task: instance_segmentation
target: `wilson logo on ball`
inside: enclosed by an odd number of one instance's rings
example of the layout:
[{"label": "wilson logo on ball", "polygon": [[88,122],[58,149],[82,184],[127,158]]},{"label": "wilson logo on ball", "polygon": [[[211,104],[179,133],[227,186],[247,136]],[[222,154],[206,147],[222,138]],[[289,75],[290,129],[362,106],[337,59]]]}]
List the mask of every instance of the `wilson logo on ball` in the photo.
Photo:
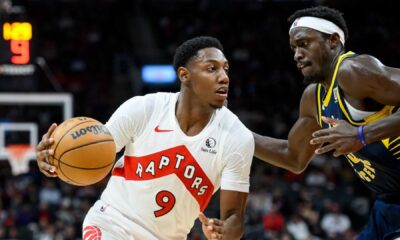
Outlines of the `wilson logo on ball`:
[{"label": "wilson logo on ball", "polygon": [[75,140],[84,135],[88,133],[91,133],[95,135],[102,134],[106,134],[111,135],[107,128],[105,126],[99,125],[91,125],[93,126],[88,126],[80,129],[76,131],[71,134],[71,137]]}]

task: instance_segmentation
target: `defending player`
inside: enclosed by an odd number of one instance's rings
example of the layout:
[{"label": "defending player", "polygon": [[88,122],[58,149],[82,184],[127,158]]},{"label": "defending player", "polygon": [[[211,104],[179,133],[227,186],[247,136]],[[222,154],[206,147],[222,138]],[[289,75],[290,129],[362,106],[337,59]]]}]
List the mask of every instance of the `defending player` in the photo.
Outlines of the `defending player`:
[{"label": "defending player", "polygon": [[[117,161],[108,184],[101,197],[89,211],[83,224],[83,239],[185,239],[198,215],[203,225],[203,231],[208,239],[238,239],[243,235],[244,213],[249,187],[249,174],[254,147],[253,136],[231,111],[223,106],[228,94],[229,79],[228,74],[229,64],[223,53],[223,47],[217,39],[209,37],[198,37],[185,42],[177,49],[174,59],[174,66],[181,83],[181,91],[177,93],[158,93],[132,98],[121,105],[111,117],[106,125],[114,137],[118,152],[125,147],[124,156]],[[44,149],[53,142],[48,137],[57,125],[53,125],[38,146],[38,164],[42,172],[49,176],[55,176],[49,170],[54,167],[45,162],[45,157],[53,153]],[[220,198],[221,219],[209,219],[201,213],[206,207],[211,197],[221,187]]]},{"label": "defending player", "polygon": [[345,41],[347,37],[347,27],[341,13],[336,10],[325,7],[316,7],[297,11],[288,19],[291,24],[289,33],[290,37],[290,45],[294,52],[294,59],[305,80],[310,84],[304,92],[300,102],[299,118],[290,131],[288,140],[281,140],[255,134],[256,148],[256,156],[261,159],[271,164],[282,167],[296,173],[303,172],[315,153],[320,154],[332,151],[334,156],[344,155],[360,179],[376,194],[377,198],[372,209],[368,226],[357,239],[394,239],[400,232],[400,114],[398,110],[400,105],[400,69],[384,66],[378,59],[368,55],[359,55],[352,52],[345,53]]}]

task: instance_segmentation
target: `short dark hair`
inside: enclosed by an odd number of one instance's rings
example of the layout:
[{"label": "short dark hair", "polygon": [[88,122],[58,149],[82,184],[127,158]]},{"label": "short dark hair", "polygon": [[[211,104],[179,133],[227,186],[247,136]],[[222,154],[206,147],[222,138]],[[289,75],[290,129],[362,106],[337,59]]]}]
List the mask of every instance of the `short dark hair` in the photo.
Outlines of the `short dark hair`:
[{"label": "short dark hair", "polygon": [[219,40],[213,37],[205,36],[199,36],[201,37],[196,37],[188,40],[183,43],[177,48],[175,53],[173,62],[174,68],[176,71],[179,67],[183,66],[187,66],[186,65],[188,62],[193,56],[197,55],[198,50],[211,47],[216,48],[222,51],[223,51],[223,47]]},{"label": "short dark hair", "polygon": [[299,10],[292,14],[288,19],[290,26],[298,17],[308,16],[322,18],[332,22],[337,25],[337,26],[343,30],[345,37],[345,41],[348,37],[348,30],[346,22],[344,18],[343,17],[343,13],[335,9],[324,6],[318,6],[316,7],[308,8]]}]

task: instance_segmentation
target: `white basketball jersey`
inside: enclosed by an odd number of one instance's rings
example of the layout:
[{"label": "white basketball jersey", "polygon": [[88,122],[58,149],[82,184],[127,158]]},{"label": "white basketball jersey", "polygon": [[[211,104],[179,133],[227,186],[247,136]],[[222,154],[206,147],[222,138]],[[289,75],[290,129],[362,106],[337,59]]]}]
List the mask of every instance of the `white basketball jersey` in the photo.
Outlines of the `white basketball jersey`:
[{"label": "white basketball jersey", "polygon": [[[249,192],[249,175],[254,148],[254,141],[251,133],[228,108],[217,109],[206,127],[198,134],[194,136],[186,136],[178,124],[175,113],[175,107],[179,93],[157,93],[130,99],[121,105],[106,124],[114,138],[119,152],[125,146],[124,156],[116,163],[108,184],[101,197],[102,201],[110,205],[136,224],[142,229],[146,229],[150,233],[146,239],[185,239],[200,211],[204,210],[215,192],[219,189]],[[131,235],[135,238],[135,229],[132,229]]]}]

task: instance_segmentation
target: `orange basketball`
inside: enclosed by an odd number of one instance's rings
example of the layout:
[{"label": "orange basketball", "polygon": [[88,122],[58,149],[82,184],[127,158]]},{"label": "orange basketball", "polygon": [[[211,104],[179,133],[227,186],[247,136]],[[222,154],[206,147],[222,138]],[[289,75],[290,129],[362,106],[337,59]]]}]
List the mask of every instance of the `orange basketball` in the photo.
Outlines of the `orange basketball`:
[{"label": "orange basketball", "polygon": [[116,149],[114,141],[110,133],[102,123],[94,119],[86,117],[76,117],[67,120],[57,127],[53,133],[54,143],[51,147],[54,151],[53,157],[49,157],[49,163],[57,167],[57,173],[59,178],[63,181],[72,185],[83,186],[93,184],[101,180],[109,173],[113,166],[116,155]]}]

